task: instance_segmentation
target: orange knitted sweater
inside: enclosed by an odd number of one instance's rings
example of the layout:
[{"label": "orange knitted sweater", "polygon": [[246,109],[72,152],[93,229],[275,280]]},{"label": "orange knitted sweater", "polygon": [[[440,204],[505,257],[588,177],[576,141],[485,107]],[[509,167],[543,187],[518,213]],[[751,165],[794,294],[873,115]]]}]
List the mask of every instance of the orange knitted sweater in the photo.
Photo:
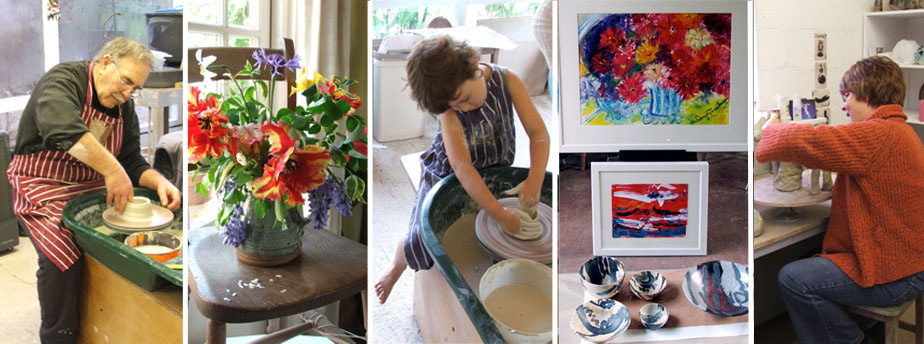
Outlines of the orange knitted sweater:
[{"label": "orange knitted sweater", "polygon": [[809,124],[772,125],[766,128],[756,150],[756,158],[758,162],[786,161],[804,165],[809,168],[820,168],[838,173],[832,193],[831,213],[824,240],[822,257],[828,258],[844,271],[854,282],[863,287],[887,283],[924,271],[924,145],[905,121],[907,117],[899,105],[886,105],[878,108],[864,121],[842,125],[813,127]]}]

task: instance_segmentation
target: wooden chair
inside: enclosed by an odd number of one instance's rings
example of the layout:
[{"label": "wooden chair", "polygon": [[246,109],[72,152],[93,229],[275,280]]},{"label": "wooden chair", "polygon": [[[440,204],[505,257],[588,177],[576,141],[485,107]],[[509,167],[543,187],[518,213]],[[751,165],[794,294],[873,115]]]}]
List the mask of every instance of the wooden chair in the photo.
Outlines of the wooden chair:
[{"label": "wooden chair", "polygon": [[[867,307],[847,306],[846,309],[850,312],[885,323],[885,344],[894,344],[899,343],[898,338],[898,328],[910,331],[915,333],[915,344],[924,344],[924,294],[913,300],[909,301],[901,305],[892,307]],[[906,322],[900,320],[901,316],[914,304],[915,312],[915,323],[913,324]]]},{"label": "wooden chair", "polygon": [[[224,65],[228,67],[232,73],[236,73],[244,68],[246,60],[253,64],[256,62],[252,57],[253,51],[259,51],[261,48],[221,47],[200,47],[188,49],[188,54],[189,68],[187,68],[188,83],[202,82],[204,79],[200,72],[200,66],[195,56],[197,50],[202,50],[202,56],[214,56],[218,59],[211,65]],[[293,58],[295,54],[293,41],[289,38],[283,38],[284,49],[265,49],[266,55],[275,54],[281,54],[288,59]],[[296,73],[288,69],[284,69],[283,78],[277,77],[277,81],[286,81],[286,88],[282,91],[289,95],[289,90],[295,86],[296,78]],[[296,98],[297,94],[292,94],[287,97],[287,107],[293,111],[296,107]],[[271,73],[264,69],[260,74],[251,79],[269,81]],[[229,80],[220,73],[212,80]]]}]

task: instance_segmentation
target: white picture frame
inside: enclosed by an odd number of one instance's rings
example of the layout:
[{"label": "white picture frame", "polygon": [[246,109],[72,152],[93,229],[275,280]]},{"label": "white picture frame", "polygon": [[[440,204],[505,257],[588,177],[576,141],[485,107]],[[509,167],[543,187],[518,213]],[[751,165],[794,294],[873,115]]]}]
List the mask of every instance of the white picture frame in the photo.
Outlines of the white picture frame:
[{"label": "white picture frame", "polygon": [[[708,198],[708,162],[593,162],[591,166],[593,252],[594,256],[702,256],[707,254]],[[687,221],[684,235],[680,237],[615,237],[615,218],[620,217],[613,214],[613,194],[614,186],[629,184],[669,184],[673,186],[686,185],[688,192],[686,196]]]},{"label": "white picture frame", "polygon": [[[561,96],[560,137],[560,153],[615,152],[622,150],[683,150],[691,152],[747,151],[750,129],[749,119],[751,110],[748,104],[748,28],[753,16],[753,8],[745,0],[705,1],[651,0],[647,1],[608,0],[604,1],[581,0],[563,0],[559,2],[560,72]],[[585,125],[581,123],[579,72],[579,58],[578,15],[595,13],[731,13],[731,45],[729,122],[723,125]]]}]

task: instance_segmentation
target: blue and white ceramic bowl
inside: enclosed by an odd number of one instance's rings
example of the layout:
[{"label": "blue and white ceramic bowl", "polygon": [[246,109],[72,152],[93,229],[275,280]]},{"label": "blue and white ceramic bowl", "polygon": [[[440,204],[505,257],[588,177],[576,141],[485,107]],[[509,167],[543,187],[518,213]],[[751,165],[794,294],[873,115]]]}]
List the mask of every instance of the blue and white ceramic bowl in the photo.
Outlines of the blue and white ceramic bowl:
[{"label": "blue and white ceramic bowl", "polygon": [[749,271],[748,266],[728,261],[708,261],[688,270],[683,280],[682,285],[683,292],[688,301],[698,308],[712,314],[726,317],[743,315],[748,313],[748,305]]},{"label": "blue and white ceramic bowl", "polygon": [[669,314],[667,310],[663,305],[656,303],[648,303],[640,308],[639,315],[640,320],[644,326],[650,329],[658,329],[664,326],[667,322],[669,318]]},{"label": "blue and white ceramic bowl", "polygon": [[580,268],[579,273],[585,292],[593,298],[610,298],[616,295],[624,282],[625,272],[625,267],[620,261],[612,257],[605,257],[599,256],[586,261]]},{"label": "blue and white ceramic bowl", "polygon": [[598,343],[606,342],[622,333],[629,327],[630,321],[630,316],[628,308],[621,303],[610,299],[597,299],[599,300],[589,301],[576,308],[571,320],[571,327],[574,332],[581,337],[586,340]]},{"label": "blue and white ceramic bowl", "polygon": [[632,276],[629,281],[629,286],[632,293],[641,299],[646,300],[651,300],[661,293],[666,288],[667,284],[666,278],[661,273],[650,271],[642,271]]}]

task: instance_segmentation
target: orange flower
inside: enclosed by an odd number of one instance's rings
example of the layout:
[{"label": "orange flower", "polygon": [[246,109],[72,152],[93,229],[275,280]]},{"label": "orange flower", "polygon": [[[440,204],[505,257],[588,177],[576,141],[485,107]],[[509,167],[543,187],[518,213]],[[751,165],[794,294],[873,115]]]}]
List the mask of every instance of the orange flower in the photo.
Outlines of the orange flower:
[{"label": "orange flower", "polygon": [[648,41],[645,41],[637,48],[636,53],[636,62],[643,65],[653,61],[656,59],[656,55],[659,51],[659,47],[656,43],[652,43]]},{"label": "orange flower", "polygon": [[298,204],[304,204],[304,199],[300,194],[313,190],[323,184],[326,174],[326,166],[330,160],[329,152],[316,145],[309,145],[295,151],[287,158],[274,156],[264,168],[264,175],[253,182],[254,194],[257,198],[271,200],[278,200],[285,196],[286,203],[290,206],[294,206]]},{"label": "orange flower", "polygon": [[267,136],[270,144],[270,148],[269,152],[271,155],[287,157],[291,153],[295,146],[296,140],[289,135],[290,127],[280,120],[275,124],[268,121],[262,125],[263,133]]}]

